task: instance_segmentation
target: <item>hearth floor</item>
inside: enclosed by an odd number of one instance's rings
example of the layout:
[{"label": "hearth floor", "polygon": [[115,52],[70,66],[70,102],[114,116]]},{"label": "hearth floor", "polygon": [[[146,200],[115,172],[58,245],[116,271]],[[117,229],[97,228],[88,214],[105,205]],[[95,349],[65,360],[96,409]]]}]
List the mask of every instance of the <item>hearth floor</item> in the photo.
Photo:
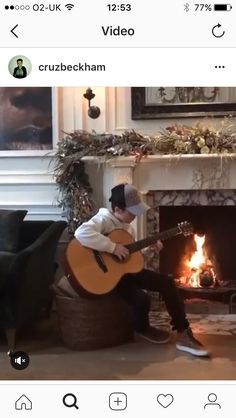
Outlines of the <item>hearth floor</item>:
[{"label": "hearth floor", "polygon": [[[190,323],[192,329],[194,333],[199,334],[229,336],[236,336],[236,314],[231,315],[227,314],[218,315],[214,314],[210,315],[202,314],[187,314],[188,319]],[[150,316],[150,320],[153,326],[169,328],[169,315],[165,312],[151,312]]]},{"label": "hearth floor", "polygon": [[[204,315],[188,314],[194,332],[199,340],[208,347],[212,354],[210,358],[198,358],[175,350],[175,337],[174,332],[170,342],[160,345],[154,345],[138,338],[133,342],[121,346],[94,351],[80,352],[67,349],[60,340],[54,321],[43,322],[28,335],[24,335],[18,344],[17,349],[27,351],[31,358],[30,366],[25,371],[16,371],[10,365],[6,353],[7,347],[5,341],[0,336],[0,378],[10,380],[42,379],[63,380],[93,380],[180,380],[186,379],[195,380],[236,380],[236,315]],[[158,313],[154,311],[151,315],[151,322],[157,326],[167,326],[168,319],[166,312]]]}]

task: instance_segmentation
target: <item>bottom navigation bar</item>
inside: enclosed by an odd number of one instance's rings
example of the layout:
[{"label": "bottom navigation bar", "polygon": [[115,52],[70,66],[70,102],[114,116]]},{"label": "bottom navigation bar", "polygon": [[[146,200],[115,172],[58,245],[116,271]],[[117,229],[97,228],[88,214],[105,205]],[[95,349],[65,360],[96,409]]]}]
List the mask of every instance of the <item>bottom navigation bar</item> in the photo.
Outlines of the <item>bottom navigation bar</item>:
[{"label": "bottom navigation bar", "polygon": [[227,418],[234,407],[234,396],[236,384],[205,384],[179,383],[175,384],[161,383],[156,384],[148,383],[134,384],[122,383],[116,384],[98,383],[84,384],[69,383],[65,384],[14,384],[0,385],[1,395],[1,414],[4,418],[20,416],[19,411],[29,411],[27,416],[38,418],[45,414],[58,414],[58,415],[78,413],[80,417],[87,418],[95,415],[99,417],[109,417],[118,416],[139,417],[147,415],[152,416],[171,417],[179,415],[184,418],[191,417],[206,417],[220,414]]}]

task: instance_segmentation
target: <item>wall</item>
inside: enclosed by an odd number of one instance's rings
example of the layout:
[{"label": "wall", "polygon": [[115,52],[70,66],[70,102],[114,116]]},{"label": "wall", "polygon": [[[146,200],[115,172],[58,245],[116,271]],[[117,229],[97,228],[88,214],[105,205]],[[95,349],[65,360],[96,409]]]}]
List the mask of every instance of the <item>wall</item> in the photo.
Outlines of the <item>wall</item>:
[{"label": "wall", "polygon": [[48,166],[50,159],[49,157],[44,158],[40,157],[1,157],[0,166],[0,208],[6,208],[19,209],[24,208],[28,210],[28,219],[59,219],[61,210],[57,207],[56,196],[57,195],[55,183],[49,171]]},{"label": "wall", "polygon": [[[99,87],[93,89],[96,96],[92,103],[101,108],[101,116],[96,120],[90,119],[87,115],[88,102],[82,97],[87,87],[78,87],[76,88],[62,88],[54,89],[53,102],[54,126],[54,148],[59,139],[66,135],[62,132],[69,132],[78,129],[93,130],[97,132],[108,132],[120,134],[127,129],[134,129],[141,133],[151,134],[170,123],[170,119],[143,121],[131,121],[131,107],[130,88],[107,88]],[[60,219],[62,210],[57,206],[57,188],[52,175],[52,168],[49,164],[53,154],[44,156],[37,154],[26,156],[23,152],[19,157],[19,150],[15,156],[13,151],[6,153],[0,151],[0,208],[28,208],[28,218],[37,219]],[[92,186],[94,190],[94,198],[100,207],[108,198],[103,193],[103,171],[93,164],[88,164],[88,170]],[[189,124],[195,123],[197,119],[187,120],[177,121]]]}]

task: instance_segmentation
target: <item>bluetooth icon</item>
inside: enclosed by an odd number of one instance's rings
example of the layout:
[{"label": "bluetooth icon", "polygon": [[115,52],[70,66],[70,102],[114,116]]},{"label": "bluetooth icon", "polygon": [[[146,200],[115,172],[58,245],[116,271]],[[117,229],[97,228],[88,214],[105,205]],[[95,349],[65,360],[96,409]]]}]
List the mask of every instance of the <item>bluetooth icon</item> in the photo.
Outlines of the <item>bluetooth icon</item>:
[{"label": "bluetooth icon", "polygon": [[184,10],[185,12],[189,12],[190,10],[190,4],[189,3],[185,3],[184,6]]}]

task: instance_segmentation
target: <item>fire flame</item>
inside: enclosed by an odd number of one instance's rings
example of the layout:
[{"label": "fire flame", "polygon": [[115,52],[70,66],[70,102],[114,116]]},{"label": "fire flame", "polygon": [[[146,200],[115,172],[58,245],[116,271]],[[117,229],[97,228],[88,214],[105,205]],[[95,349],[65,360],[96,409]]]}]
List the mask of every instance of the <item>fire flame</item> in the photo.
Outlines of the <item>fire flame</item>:
[{"label": "fire flame", "polygon": [[194,238],[196,245],[196,250],[194,254],[193,254],[191,258],[187,263],[188,266],[192,269],[197,269],[201,266],[200,265],[205,263],[205,258],[203,248],[203,246],[205,242],[205,235],[201,236],[199,236],[196,234],[195,233]]},{"label": "fire flame", "polygon": [[201,281],[200,279],[202,274],[206,274],[212,278],[214,284],[216,278],[212,264],[208,257],[204,248],[205,239],[205,235],[199,236],[195,233],[194,238],[196,245],[196,250],[192,255],[191,259],[186,260],[185,266],[186,266],[188,271],[185,277],[181,277],[181,283],[188,286],[193,287],[201,287]]}]

